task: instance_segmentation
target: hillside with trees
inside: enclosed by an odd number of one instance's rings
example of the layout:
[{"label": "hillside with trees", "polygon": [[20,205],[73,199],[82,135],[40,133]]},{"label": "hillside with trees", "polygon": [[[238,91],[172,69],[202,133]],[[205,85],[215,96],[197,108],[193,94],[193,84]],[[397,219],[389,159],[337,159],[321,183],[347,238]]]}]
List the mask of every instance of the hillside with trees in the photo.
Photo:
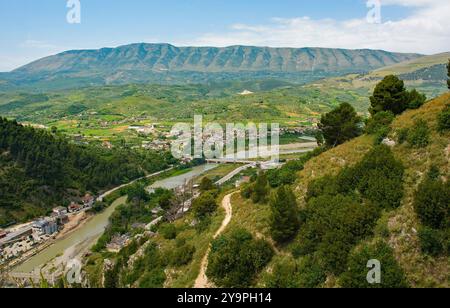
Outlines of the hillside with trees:
[{"label": "hillside with trees", "polygon": [[0,193],[2,197],[0,201],[0,225],[23,221],[45,214],[55,206],[67,205],[72,201],[76,201],[87,192],[94,194],[107,188],[119,185],[146,174],[167,168],[170,159],[168,155],[151,152],[136,152],[125,149],[116,149],[112,151],[97,147],[75,145],[71,143],[64,137],[49,131],[24,126],[16,122],[0,118]]}]

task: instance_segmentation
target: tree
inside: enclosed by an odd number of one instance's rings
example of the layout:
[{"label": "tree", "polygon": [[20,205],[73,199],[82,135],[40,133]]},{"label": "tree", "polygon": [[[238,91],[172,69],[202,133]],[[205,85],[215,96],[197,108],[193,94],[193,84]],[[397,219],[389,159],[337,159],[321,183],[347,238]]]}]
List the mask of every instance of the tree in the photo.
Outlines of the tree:
[{"label": "tree", "polygon": [[261,172],[258,177],[253,187],[252,200],[255,203],[264,203],[267,201],[267,197],[269,193],[269,186],[268,182],[267,175],[265,172]]},{"label": "tree", "polygon": [[213,193],[210,192],[206,192],[202,194],[198,198],[194,200],[192,208],[195,217],[200,220],[205,218],[212,214],[216,211],[217,208],[217,204],[216,199]]},{"label": "tree", "polygon": [[126,190],[127,195],[129,200],[138,201],[144,201],[144,202],[149,200],[149,193],[148,193],[144,184],[139,182],[136,182],[128,187]]},{"label": "tree", "polygon": [[204,192],[209,191],[214,189],[214,185],[212,181],[212,180],[207,177],[204,177],[201,181],[200,187],[200,191]]},{"label": "tree", "polygon": [[255,240],[249,232],[243,229],[237,229],[230,233],[224,235],[213,241],[208,261],[207,275],[216,285],[227,288],[244,288],[252,286],[256,277],[261,271],[271,260],[274,253],[269,243],[263,240]]},{"label": "tree", "polygon": [[390,75],[384,78],[381,82],[377,84],[373,94],[370,98],[371,105],[370,112],[373,116],[374,115],[379,112],[384,111],[390,111],[396,115],[400,114],[408,108],[409,102],[409,95],[404,86],[404,82],[397,77],[398,76]]},{"label": "tree", "polygon": [[[393,250],[388,245],[382,241],[379,241],[373,244],[366,244],[352,252],[349,257],[347,267],[347,271],[340,276],[340,285],[345,288],[404,288],[408,287],[405,274],[404,272],[397,262],[393,254]],[[381,283],[370,284],[367,280],[367,275],[369,270],[367,267],[368,261],[376,259],[381,262]]]},{"label": "tree", "polygon": [[275,196],[270,202],[271,210],[271,231],[272,237],[276,242],[281,243],[287,242],[295,236],[299,228],[298,208],[295,196],[289,186],[283,186],[278,189]]},{"label": "tree", "polygon": [[354,108],[349,103],[344,103],[329,113],[323,115],[319,124],[319,127],[322,132],[324,138],[327,145],[334,147],[354,138],[358,136],[362,133],[361,125],[362,119],[357,114]]}]

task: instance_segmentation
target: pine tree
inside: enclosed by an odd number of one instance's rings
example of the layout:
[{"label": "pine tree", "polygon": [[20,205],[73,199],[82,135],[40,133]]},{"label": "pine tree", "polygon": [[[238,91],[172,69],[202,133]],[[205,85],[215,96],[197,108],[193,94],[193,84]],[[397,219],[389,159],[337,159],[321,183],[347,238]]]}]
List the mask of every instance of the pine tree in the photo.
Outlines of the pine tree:
[{"label": "pine tree", "polygon": [[379,112],[384,111],[390,111],[397,115],[402,113],[408,108],[409,102],[409,95],[406,89],[405,90],[404,82],[397,77],[398,76],[390,75],[384,78],[381,82],[377,84],[373,94],[370,98],[371,105],[370,112],[373,116],[374,115]]},{"label": "pine tree", "polygon": [[281,186],[278,190],[274,198],[272,199],[270,204],[271,208],[271,228],[272,238],[279,243],[287,242],[295,236],[299,228],[299,224],[298,209],[295,196],[292,191],[288,186]]},{"label": "pine tree", "polygon": [[360,135],[362,131],[361,124],[362,120],[351,105],[347,103],[344,103],[329,113],[322,116],[319,126],[327,145],[333,147],[339,145]]}]

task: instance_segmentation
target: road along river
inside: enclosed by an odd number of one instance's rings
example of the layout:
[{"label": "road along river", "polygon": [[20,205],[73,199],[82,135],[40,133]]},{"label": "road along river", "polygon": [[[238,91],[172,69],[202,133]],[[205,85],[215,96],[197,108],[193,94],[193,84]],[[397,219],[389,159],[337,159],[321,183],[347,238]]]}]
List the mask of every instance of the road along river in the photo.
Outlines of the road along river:
[{"label": "road along river", "polygon": [[[41,267],[57,257],[65,254],[71,251],[84,250],[88,249],[94,245],[98,239],[103,233],[109,222],[109,218],[118,206],[123,205],[126,201],[126,197],[121,197],[101,213],[94,216],[81,226],[63,238],[57,241],[52,245],[38,253],[20,265],[13,269],[13,273],[30,273]],[[188,180],[195,178],[208,171],[217,167],[217,165],[204,165],[195,167],[189,172],[155,182],[151,187],[155,188],[159,187],[168,189],[172,189],[181,186]]]}]

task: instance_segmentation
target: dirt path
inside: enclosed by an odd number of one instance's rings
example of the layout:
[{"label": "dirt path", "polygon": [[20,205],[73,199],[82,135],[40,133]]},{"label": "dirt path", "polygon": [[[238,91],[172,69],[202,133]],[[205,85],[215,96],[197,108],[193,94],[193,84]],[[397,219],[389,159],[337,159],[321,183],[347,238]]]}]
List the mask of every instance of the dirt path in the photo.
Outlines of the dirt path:
[{"label": "dirt path", "polygon": [[[225,218],[222,223],[221,226],[214,236],[214,240],[221,235],[225,230],[231,221],[232,217],[232,208],[231,199],[233,195],[238,192],[235,192],[230,194],[226,195],[222,201],[222,207],[226,210],[226,214]],[[200,272],[194,284],[194,288],[207,288],[211,286],[206,275],[206,272],[208,264],[208,259],[211,248],[209,247],[207,252],[203,258],[201,265]]]}]

